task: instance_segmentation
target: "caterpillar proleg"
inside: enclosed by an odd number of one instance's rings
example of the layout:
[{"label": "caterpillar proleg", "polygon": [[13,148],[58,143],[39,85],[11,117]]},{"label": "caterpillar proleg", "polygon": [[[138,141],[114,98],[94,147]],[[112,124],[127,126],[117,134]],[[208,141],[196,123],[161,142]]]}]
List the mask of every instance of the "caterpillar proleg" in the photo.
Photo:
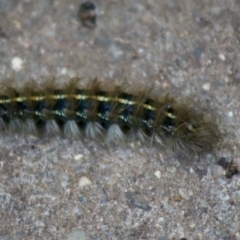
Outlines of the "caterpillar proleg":
[{"label": "caterpillar proleg", "polygon": [[15,88],[12,86],[5,86],[1,87],[0,96],[0,115],[1,129],[6,131],[15,132],[19,131],[24,133],[37,134],[45,132],[51,135],[62,135],[75,138],[84,137],[100,139],[104,139],[108,142],[117,142],[132,139],[137,139],[148,144],[156,144],[163,149],[169,149],[175,152],[180,152],[190,154],[197,154],[201,152],[210,151],[219,143],[221,136],[215,117],[211,110],[200,106],[196,106],[193,102],[184,99],[181,101],[167,94],[160,96],[154,96],[150,90],[140,91],[129,90],[124,87],[117,86],[109,88],[104,86],[99,81],[95,80],[85,88],[79,86],[79,79],[75,78],[69,81],[65,86],[58,86],[54,80],[41,86],[32,81],[27,82],[22,88]]}]

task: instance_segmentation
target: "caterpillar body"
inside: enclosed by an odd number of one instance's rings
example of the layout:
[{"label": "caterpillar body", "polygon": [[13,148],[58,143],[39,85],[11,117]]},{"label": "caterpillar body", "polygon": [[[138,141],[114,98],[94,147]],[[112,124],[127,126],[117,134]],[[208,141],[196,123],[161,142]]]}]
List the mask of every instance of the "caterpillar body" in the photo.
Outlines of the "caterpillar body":
[{"label": "caterpillar body", "polygon": [[205,108],[197,106],[189,101],[184,101],[180,102],[168,94],[160,97],[152,95],[150,90],[140,91],[127,90],[123,87],[117,86],[110,88],[105,87],[97,80],[93,81],[86,89],[79,86],[79,79],[75,78],[69,81],[69,83],[61,87],[57,86],[56,81],[51,81],[41,86],[33,81],[30,81],[22,87],[18,89],[11,86],[5,87],[1,87],[0,96],[0,118],[1,128],[11,132],[20,131],[24,133],[37,134],[44,132],[51,134],[60,134],[76,138],[83,136],[100,139],[105,138],[107,142],[112,142],[124,141],[133,137],[149,144],[157,144],[163,149],[169,149],[175,152],[191,154],[197,154],[201,152],[210,151],[219,143],[221,136],[214,114]]}]

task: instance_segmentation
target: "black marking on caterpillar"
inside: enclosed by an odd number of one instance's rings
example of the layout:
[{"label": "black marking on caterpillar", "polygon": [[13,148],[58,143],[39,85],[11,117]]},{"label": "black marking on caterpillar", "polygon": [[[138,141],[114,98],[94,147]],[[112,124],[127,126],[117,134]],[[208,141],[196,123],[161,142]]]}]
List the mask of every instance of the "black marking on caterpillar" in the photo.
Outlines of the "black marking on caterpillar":
[{"label": "black marking on caterpillar", "polygon": [[126,140],[126,136],[133,136],[144,142],[152,144],[156,143],[163,148],[170,149],[173,151],[190,154],[195,154],[206,151],[211,151],[220,141],[221,135],[216,122],[215,115],[210,111],[187,101],[180,102],[172,97],[168,94],[161,97],[154,96],[149,90],[145,91],[130,91],[118,86],[111,88],[103,87],[98,81],[94,81],[86,88],[79,87],[79,79],[74,78],[63,87],[58,87],[55,80],[40,86],[33,81],[29,82],[19,89],[10,86],[1,88],[0,95],[0,119],[2,128],[15,132],[20,130],[25,133],[38,134],[45,132],[52,134],[61,134],[72,137],[86,136],[90,138],[100,138],[105,137],[107,142],[116,142]]}]

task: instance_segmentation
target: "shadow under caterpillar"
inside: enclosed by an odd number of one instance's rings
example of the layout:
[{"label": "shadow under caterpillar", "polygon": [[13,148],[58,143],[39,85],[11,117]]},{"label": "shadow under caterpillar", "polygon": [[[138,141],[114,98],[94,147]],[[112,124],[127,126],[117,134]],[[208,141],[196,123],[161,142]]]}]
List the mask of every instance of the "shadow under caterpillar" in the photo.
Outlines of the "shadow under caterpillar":
[{"label": "shadow under caterpillar", "polygon": [[1,128],[11,132],[20,132],[34,134],[48,133],[49,134],[63,134],[64,136],[77,137],[85,136],[91,138],[104,139],[109,142],[113,142],[124,141],[128,139],[136,138],[148,144],[157,144],[163,149],[167,149],[177,153],[196,154],[211,151],[221,141],[221,136],[214,113],[206,108],[197,105],[189,100],[185,100],[179,101],[168,94],[161,96],[154,96],[150,90],[140,91],[127,90],[123,87],[117,86],[110,88],[105,87],[100,82],[95,80],[86,88],[79,87],[79,79],[75,78],[70,80],[66,85],[61,87],[56,84],[56,81],[50,81],[42,86],[33,81],[29,81],[22,87],[18,89],[11,86],[1,87],[0,94],[0,118]]}]

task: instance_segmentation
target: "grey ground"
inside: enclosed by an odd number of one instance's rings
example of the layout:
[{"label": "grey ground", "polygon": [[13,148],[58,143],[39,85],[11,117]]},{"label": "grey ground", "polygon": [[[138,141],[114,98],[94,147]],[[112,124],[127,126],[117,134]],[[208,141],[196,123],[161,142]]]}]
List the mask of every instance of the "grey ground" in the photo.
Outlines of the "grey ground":
[{"label": "grey ground", "polygon": [[216,163],[221,156],[239,163],[240,105],[239,101],[240,77],[240,54],[239,50],[240,32],[240,2],[236,0],[151,0],[95,1],[98,15],[97,28],[93,30],[83,28],[76,17],[80,1],[49,0],[29,1],[0,0],[0,80],[3,84],[15,78],[19,86],[28,79],[33,78],[40,82],[47,78],[55,76],[60,81],[65,81],[74,76],[89,78],[107,78],[113,81],[125,79],[132,85],[143,83],[153,84],[168,91],[179,91],[184,95],[193,95],[204,101],[209,101],[216,110],[224,119],[222,128],[227,130],[223,146],[214,154],[188,160],[165,154],[154,148],[147,148],[138,143],[107,147],[95,141],[85,140],[73,141],[57,137],[40,139],[31,136],[11,135],[1,134],[0,142],[0,239],[145,239],[205,239],[233,240],[240,239],[240,175],[234,175],[230,180],[225,177],[225,170]]}]

